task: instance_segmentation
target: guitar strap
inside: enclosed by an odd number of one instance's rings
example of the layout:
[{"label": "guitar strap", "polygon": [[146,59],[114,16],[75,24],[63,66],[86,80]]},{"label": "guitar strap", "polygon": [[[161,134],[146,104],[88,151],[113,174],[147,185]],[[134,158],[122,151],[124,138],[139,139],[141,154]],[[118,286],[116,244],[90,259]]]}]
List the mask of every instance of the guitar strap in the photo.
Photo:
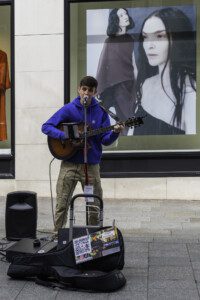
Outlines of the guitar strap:
[{"label": "guitar strap", "polygon": [[96,99],[98,102],[101,108],[105,111],[117,122],[121,121],[120,120],[117,116],[116,114],[115,114],[111,111],[103,106],[102,100],[101,100],[97,98]]}]

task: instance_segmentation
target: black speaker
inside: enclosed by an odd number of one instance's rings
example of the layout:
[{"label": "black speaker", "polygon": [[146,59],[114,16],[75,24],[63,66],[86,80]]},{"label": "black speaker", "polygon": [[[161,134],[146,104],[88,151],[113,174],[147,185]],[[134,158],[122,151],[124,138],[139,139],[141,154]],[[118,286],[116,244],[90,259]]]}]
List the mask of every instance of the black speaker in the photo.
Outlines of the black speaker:
[{"label": "black speaker", "polygon": [[52,251],[57,249],[57,241],[51,241],[47,240],[45,241],[41,239],[35,239],[25,238],[18,241],[16,242],[12,245],[6,249],[6,260],[9,262],[11,262],[14,256],[26,256],[32,254],[52,252]]},{"label": "black speaker", "polygon": [[36,238],[37,218],[37,195],[35,192],[25,191],[18,191],[12,192],[7,194],[6,209],[5,221],[6,235],[7,240],[19,240],[23,238]]}]

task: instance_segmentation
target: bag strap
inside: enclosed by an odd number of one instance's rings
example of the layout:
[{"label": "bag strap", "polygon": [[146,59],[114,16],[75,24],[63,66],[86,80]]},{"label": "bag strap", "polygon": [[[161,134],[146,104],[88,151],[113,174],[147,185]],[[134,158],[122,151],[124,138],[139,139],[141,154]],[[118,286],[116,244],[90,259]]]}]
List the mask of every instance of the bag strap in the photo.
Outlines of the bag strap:
[{"label": "bag strap", "polygon": [[85,292],[92,293],[96,293],[96,291],[88,289],[79,288],[75,288],[73,285],[73,283],[59,283],[61,282],[46,279],[42,279],[38,277],[37,277],[35,281],[36,284],[55,289],[57,288],[59,289],[63,289],[72,291]]},{"label": "bag strap", "polygon": [[37,277],[35,281],[36,284],[44,286],[54,288],[52,289],[57,288],[64,289],[73,290],[77,290],[77,289],[72,287],[72,284],[68,283],[64,284],[57,281],[55,281],[48,279],[42,279],[38,277]]}]

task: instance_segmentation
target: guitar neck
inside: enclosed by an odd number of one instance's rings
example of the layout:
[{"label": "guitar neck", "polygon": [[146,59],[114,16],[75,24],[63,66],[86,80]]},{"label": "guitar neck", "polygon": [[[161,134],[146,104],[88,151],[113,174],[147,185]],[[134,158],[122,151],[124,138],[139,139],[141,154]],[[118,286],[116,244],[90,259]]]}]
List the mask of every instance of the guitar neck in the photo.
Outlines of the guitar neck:
[{"label": "guitar neck", "polygon": [[[87,131],[86,135],[87,137],[91,137],[97,135],[108,131],[114,129],[114,126],[116,125],[110,125],[112,126],[103,127],[105,128],[100,128],[92,130]],[[84,133],[82,133],[81,136],[82,139],[84,137]]]}]

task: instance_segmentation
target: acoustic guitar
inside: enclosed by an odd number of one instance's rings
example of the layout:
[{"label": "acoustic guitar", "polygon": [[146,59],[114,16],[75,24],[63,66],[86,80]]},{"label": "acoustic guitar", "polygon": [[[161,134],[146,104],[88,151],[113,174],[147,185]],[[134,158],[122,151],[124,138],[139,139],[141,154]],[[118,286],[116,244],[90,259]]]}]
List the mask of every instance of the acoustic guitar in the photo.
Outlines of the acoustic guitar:
[{"label": "acoustic guitar", "polygon": [[[84,148],[85,134],[86,138],[90,137],[109,131],[113,129],[116,124],[106,127],[102,128],[94,129],[87,128],[87,132],[85,133],[84,127],[84,123],[80,123],[76,125],[77,127],[77,131],[75,135],[73,133],[73,137],[70,137],[63,141],[48,136],[48,146],[51,153],[55,158],[62,160],[71,158],[77,151]],[[138,118],[133,117],[135,118],[130,118],[126,121],[122,123],[127,127],[133,127],[139,126],[143,124],[143,118],[145,117],[136,117]],[[70,125],[75,123],[61,123],[58,127],[61,131],[66,131],[66,127]]]}]

